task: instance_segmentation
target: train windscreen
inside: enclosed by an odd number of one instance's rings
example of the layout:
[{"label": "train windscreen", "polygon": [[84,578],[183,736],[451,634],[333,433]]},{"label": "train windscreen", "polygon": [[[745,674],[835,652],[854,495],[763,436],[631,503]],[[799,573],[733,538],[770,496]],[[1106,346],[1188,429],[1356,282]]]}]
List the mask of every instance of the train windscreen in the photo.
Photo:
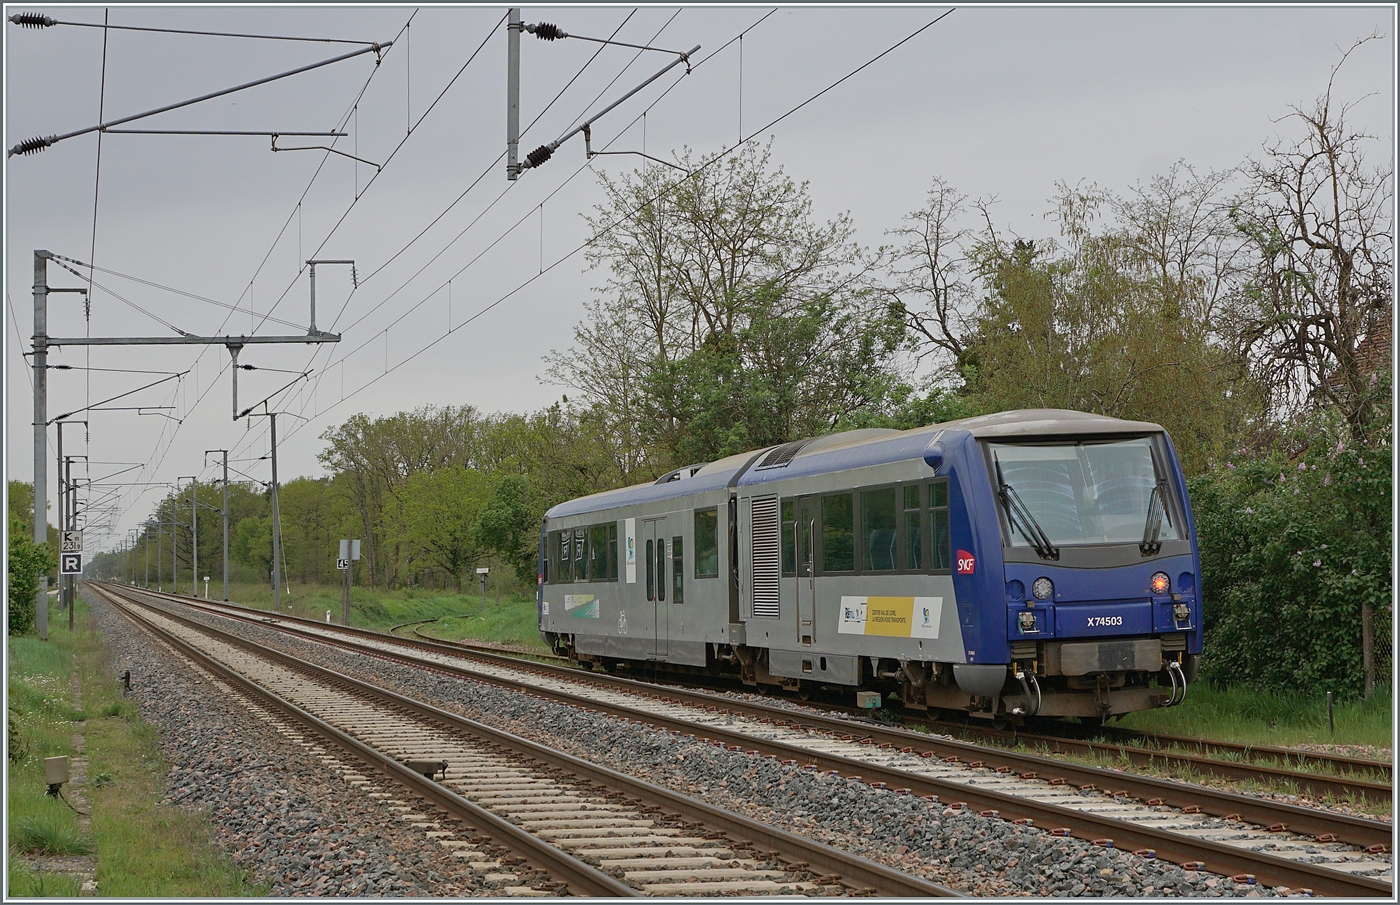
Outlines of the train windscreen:
[{"label": "train windscreen", "polygon": [[987,443],[993,466],[994,490],[1004,504],[1010,528],[1010,545],[1031,547],[1112,543],[1140,543],[1148,533],[1163,541],[1181,539],[1175,508],[1167,502],[1170,483],[1156,465],[1150,437],[1115,441],[1085,441],[1051,444]]}]

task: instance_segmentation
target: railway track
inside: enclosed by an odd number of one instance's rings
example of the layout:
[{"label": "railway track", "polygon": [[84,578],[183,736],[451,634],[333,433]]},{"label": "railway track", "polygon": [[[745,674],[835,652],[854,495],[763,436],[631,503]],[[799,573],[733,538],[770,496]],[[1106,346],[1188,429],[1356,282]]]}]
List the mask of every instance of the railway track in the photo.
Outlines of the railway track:
[{"label": "railway track", "polygon": [[[1359,797],[1378,802],[1392,801],[1392,765],[1387,762],[1285,748],[1180,736],[1107,726],[1085,727],[1066,723],[1062,732],[1050,727],[1040,732],[980,726],[973,722],[939,719],[922,719],[916,712],[900,713],[904,722],[935,731],[1012,747],[1028,746],[1052,752],[1124,761],[1139,766],[1180,771],[1297,789],[1321,797]],[[565,664],[567,659],[550,654],[518,654],[485,644],[439,639],[421,631],[437,619],[396,625],[392,631],[413,626],[412,635],[421,640],[476,652],[506,655],[539,662]],[[865,719],[865,714],[855,708],[805,700],[804,706],[819,707]],[[1289,765],[1318,769],[1321,773],[1290,769]],[[1077,731],[1110,741],[1078,737]],[[737,685],[731,690],[750,691]]]},{"label": "railway track", "polygon": [[[521,894],[572,892],[591,895],[813,895],[956,896],[960,893],[666,790],[235,636],[157,607],[124,589],[99,588],[102,595],[188,657],[300,721],[366,764],[366,770],[346,777],[354,785],[384,774],[446,813],[516,851],[534,870],[514,873],[499,861],[477,860],[472,867],[496,868],[495,882],[529,881],[506,890]],[[462,838],[400,801],[392,806],[459,857],[483,859],[478,841]],[[134,614],[132,604],[155,613]]]},{"label": "railway track", "polygon": [[470,668],[462,665],[462,653],[440,644],[387,638],[361,631],[256,617],[242,611],[240,618],[276,622],[279,629],[347,647],[367,643],[378,656],[405,659],[456,675],[540,695],[577,706],[608,709],[623,716],[741,749],[754,751],[929,796],[993,816],[1022,821],[1233,877],[1253,875],[1263,882],[1335,895],[1391,895],[1391,827],[1387,824],[1161,780],[1140,777],[882,727],[852,725],[848,721],[705,694],[666,689],[474,651]]},{"label": "railway track", "polygon": [[[1104,742],[1051,733],[1003,730],[944,720],[918,721],[911,721],[934,730],[1002,746],[1027,747],[1050,752],[1126,762],[1138,766],[1252,782],[1274,787],[1291,788],[1320,797],[1359,797],[1375,802],[1391,802],[1393,793],[1389,763],[1361,759],[1311,754],[1290,749],[1243,745],[1126,730],[1096,733],[1105,736],[1122,738],[1121,742]],[[1294,763],[1322,768],[1326,773],[1304,772],[1275,764]],[[1191,753],[1192,746],[1202,753]]]}]

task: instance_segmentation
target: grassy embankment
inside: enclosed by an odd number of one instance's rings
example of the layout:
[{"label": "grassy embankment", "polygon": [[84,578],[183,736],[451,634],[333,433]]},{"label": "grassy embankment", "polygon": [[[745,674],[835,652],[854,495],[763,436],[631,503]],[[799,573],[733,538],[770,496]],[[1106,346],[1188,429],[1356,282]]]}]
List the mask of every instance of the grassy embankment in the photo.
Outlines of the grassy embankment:
[{"label": "grassy embankment", "polygon": [[[95,854],[98,895],[139,898],[166,897],[221,897],[265,894],[265,890],[250,886],[242,872],[212,846],[212,829],[204,817],[180,809],[160,806],[167,768],[158,745],[158,730],[142,721],[109,668],[86,605],[78,603],[74,633],[68,631],[66,615],[51,611],[49,642],[31,636],[10,638],[8,687],[11,727],[8,799],[9,817],[9,891],[12,896],[77,897],[78,881],[67,876],[34,869],[36,856]],[[83,733],[88,764],[84,790],[90,816],[87,827],[64,802],[45,796],[43,758],[73,753],[74,731]],[[70,683],[76,669],[81,685],[81,702],[75,708]]]},{"label": "grassy embankment", "polygon": [[1392,695],[1390,687],[1378,688],[1370,700],[1353,700],[1334,704],[1335,733],[1329,729],[1324,692],[1262,692],[1244,688],[1215,689],[1203,683],[1190,686],[1187,702],[1178,707],[1132,714],[1116,725],[1169,734],[1227,740],[1246,744],[1285,747],[1308,745],[1357,745],[1389,748],[1392,743]]},{"label": "grassy embankment", "polygon": [[[446,640],[470,639],[509,644],[547,652],[537,629],[534,597],[503,593],[498,598],[493,588],[483,604],[479,594],[466,594],[410,588],[393,590],[370,589],[355,587],[351,596],[351,626],[385,631],[396,625],[422,620],[439,620],[424,632]],[[337,586],[294,585],[292,594],[284,597],[284,613],[324,621],[329,610],[331,622],[339,622],[341,615],[341,588]],[[271,588],[261,584],[231,583],[230,596],[234,602],[262,609],[271,608],[273,599]],[[211,584],[211,594],[220,594],[222,589]]]}]

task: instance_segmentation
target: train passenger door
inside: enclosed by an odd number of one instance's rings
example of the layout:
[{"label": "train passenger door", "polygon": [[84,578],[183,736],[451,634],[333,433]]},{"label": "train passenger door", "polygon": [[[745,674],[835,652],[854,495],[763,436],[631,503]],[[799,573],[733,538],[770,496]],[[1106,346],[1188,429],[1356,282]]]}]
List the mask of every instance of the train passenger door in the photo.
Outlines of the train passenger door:
[{"label": "train passenger door", "polygon": [[640,535],[644,567],[646,598],[652,608],[654,625],[652,653],[659,658],[668,654],[668,608],[667,604],[669,556],[668,552],[667,519],[663,518],[643,520]]},{"label": "train passenger door", "polygon": [[796,551],[796,615],[797,641],[802,644],[810,644],[814,641],[815,585],[814,556],[817,497],[799,497],[795,502],[795,518],[792,528],[794,535],[793,544]]}]

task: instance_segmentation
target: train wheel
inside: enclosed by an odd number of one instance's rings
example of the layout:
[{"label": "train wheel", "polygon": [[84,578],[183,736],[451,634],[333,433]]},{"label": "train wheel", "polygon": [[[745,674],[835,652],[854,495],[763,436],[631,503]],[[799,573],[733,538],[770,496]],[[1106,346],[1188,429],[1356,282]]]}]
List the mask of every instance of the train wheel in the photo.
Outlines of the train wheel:
[{"label": "train wheel", "polygon": [[797,690],[797,695],[801,701],[808,701],[811,699],[813,690],[811,683],[807,682],[799,682]]}]

